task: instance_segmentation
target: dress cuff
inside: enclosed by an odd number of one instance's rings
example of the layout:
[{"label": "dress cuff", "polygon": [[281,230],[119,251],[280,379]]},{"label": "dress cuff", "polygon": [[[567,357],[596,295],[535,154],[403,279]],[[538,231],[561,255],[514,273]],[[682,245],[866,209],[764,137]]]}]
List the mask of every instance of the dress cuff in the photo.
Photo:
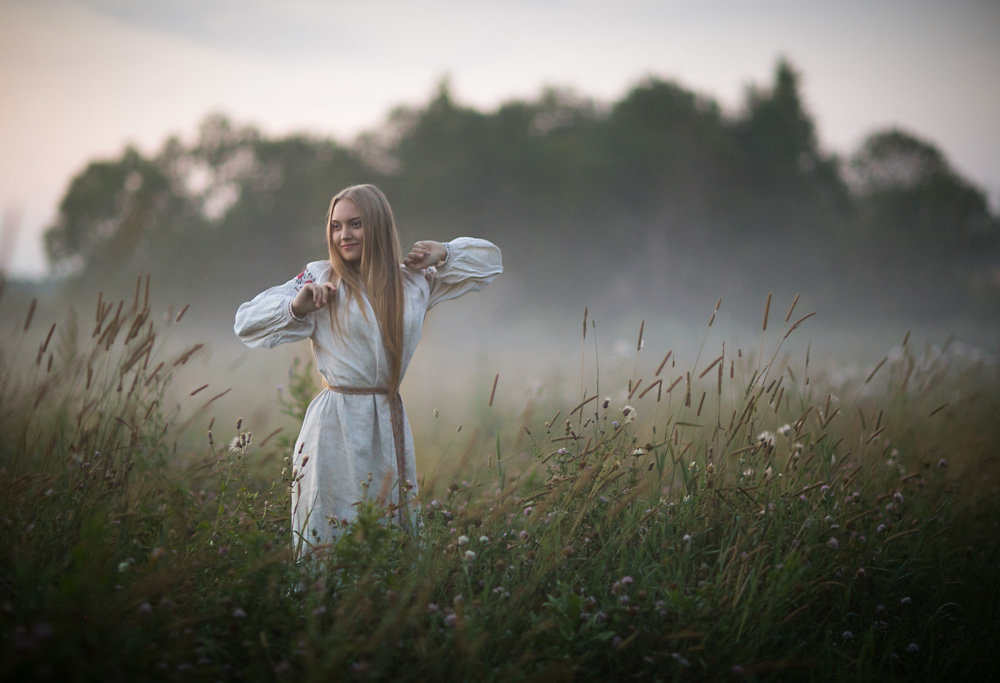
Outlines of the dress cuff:
[{"label": "dress cuff", "polygon": [[449,243],[445,242],[443,244],[446,250],[446,255],[443,261],[442,261],[436,265],[436,270],[442,270],[446,268],[450,263],[452,259],[452,249]]},{"label": "dress cuff", "polygon": [[301,318],[295,315],[292,306],[292,300],[290,299],[287,305],[287,311],[290,317],[294,320],[298,322],[305,322],[307,318],[303,317]]}]

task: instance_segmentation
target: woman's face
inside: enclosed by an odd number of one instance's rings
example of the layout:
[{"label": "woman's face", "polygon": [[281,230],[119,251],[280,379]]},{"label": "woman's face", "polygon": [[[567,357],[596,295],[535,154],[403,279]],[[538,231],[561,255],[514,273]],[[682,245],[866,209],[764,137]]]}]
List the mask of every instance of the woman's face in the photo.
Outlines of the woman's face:
[{"label": "woman's face", "polygon": [[354,201],[346,197],[337,201],[332,214],[330,227],[332,239],[334,245],[343,259],[348,262],[360,262],[362,253],[364,234],[360,214]]}]

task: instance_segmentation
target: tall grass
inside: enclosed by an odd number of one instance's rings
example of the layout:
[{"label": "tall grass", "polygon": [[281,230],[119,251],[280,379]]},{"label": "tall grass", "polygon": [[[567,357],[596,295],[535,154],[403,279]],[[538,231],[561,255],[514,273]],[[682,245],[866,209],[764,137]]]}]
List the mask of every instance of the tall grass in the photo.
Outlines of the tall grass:
[{"label": "tall grass", "polygon": [[[161,338],[177,320],[157,322],[140,287],[130,301],[99,302],[93,321],[65,320],[52,327],[28,319],[8,348],[33,351],[28,364],[4,362],[0,385],[0,544],[0,673],[4,678],[391,679],[732,679],[809,678],[818,680],[996,676],[991,656],[998,642],[996,451],[1000,402],[996,361],[942,349],[917,352],[908,339],[878,366],[853,378],[825,376],[782,360],[782,343],[809,319],[768,301],[756,350],[710,349],[711,320],[703,348],[689,368],[667,353],[652,371],[602,382],[628,386],[624,395],[605,397],[595,372],[568,403],[488,415],[465,451],[434,468],[421,487],[422,531],[414,538],[393,527],[373,498],[359,503],[357,523],[318,562],[295,563],[291,553],[288,446],[253,438],[246,424],[211,429],[197,453],[177,446],[193,414],[203,415],[212,402],[194,387],[195,409],[167,401],[174,374],[199,348],[166,357]],[[297,366],[282,400],[286,411],[297,416],[310,396],[309,367]],[[584,364],[590,329],[584,320]]]}]

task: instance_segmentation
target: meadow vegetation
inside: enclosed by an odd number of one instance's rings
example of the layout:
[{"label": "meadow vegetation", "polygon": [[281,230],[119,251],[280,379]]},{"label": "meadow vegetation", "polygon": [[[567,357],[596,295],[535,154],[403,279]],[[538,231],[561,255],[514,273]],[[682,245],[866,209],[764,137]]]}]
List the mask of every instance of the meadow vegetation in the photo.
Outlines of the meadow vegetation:
[{"label": "meadow vegetation", "polygon": [[[170,383],[199,347],[168,355],[162,341],[184,313],[164,317],[149,310],[148,283],[125,301],[99,299],[94,316],[42,322],[31,309],[3,312],[25,320],[4,342],[0,386],[0,671],[2,679],[491,680],[772,680],[984,679],[996,676],[998,583],[997,445],[1000,441],[1000,381],[996,357],[917,347],[908,338],[881,363],[855,378],[835,377],[783,360],[782,343],[811,322],[808,313],[767,301],[757,348],[715,348],[710,320],[702,353],[687,367],[667,352],[654,370],[603,384],[627,383],[627,394],[606,396],[594,373],[564,405],[534,404],[500,415],[488,408],[476,436],[420,483],[422,531],[414,538],[388,523],[375,481],[346,536],[308,562],[293,560],[288,493],[298,473],[290,469],[288,438],[251,433],[255,424],[213,424],[195,447],[185,435],[193,418],[211,411],[211,392],[194,387],[179,404]],[[279,398],[288,414],[299,415],[316,385],[310,367],[302,363]],[[577,354],[592,368],[593,323],[584,318]]]}]

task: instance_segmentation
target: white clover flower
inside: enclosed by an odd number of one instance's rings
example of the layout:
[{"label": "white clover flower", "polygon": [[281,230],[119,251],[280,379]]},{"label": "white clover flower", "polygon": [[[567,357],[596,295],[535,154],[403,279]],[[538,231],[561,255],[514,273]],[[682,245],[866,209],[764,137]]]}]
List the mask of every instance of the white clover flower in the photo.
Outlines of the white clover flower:
[{"label": "white clover flower", "polygon": [[827,542],[827,546],[833,550],[837,550],[839,547],[839,543],[836,537],[831,537]]},{"label": "white clover flower", "polygon": [[488,536],[484,535],[481,535],[478,540],[482,543],[486,543],[490,540]]},{"label": "white clover flower", "polygon": [[628,424],[634,421],[637,417],[636,411],[630,404],[626,404],[622,409],[623,419],[623,424]]},{"label": "white clover flower", "polygon": [[475,559],[476,555],[475,551],[470,550],[466,550],[464,554],[464,561],[470,562]]},{"label": "white clover flower", "polygon": [[464,535],[460,535],[457,539],[457,543],[460,545],[464,545],[468,543],[470,541],[469,540],[468,536]]},{"label": "white clover flower", "polygon": [[560,448],[557,450],[557,454],[561,455],[565,455],[569,454],[567,449],[563,447],[564,448]]},{"label": "white clover flower", "polygon": [[768,448],[773,448],[775,444],[775,437],[773,433],[769,431],[765,431],[757,436],[757,442],[762,444]]}]

